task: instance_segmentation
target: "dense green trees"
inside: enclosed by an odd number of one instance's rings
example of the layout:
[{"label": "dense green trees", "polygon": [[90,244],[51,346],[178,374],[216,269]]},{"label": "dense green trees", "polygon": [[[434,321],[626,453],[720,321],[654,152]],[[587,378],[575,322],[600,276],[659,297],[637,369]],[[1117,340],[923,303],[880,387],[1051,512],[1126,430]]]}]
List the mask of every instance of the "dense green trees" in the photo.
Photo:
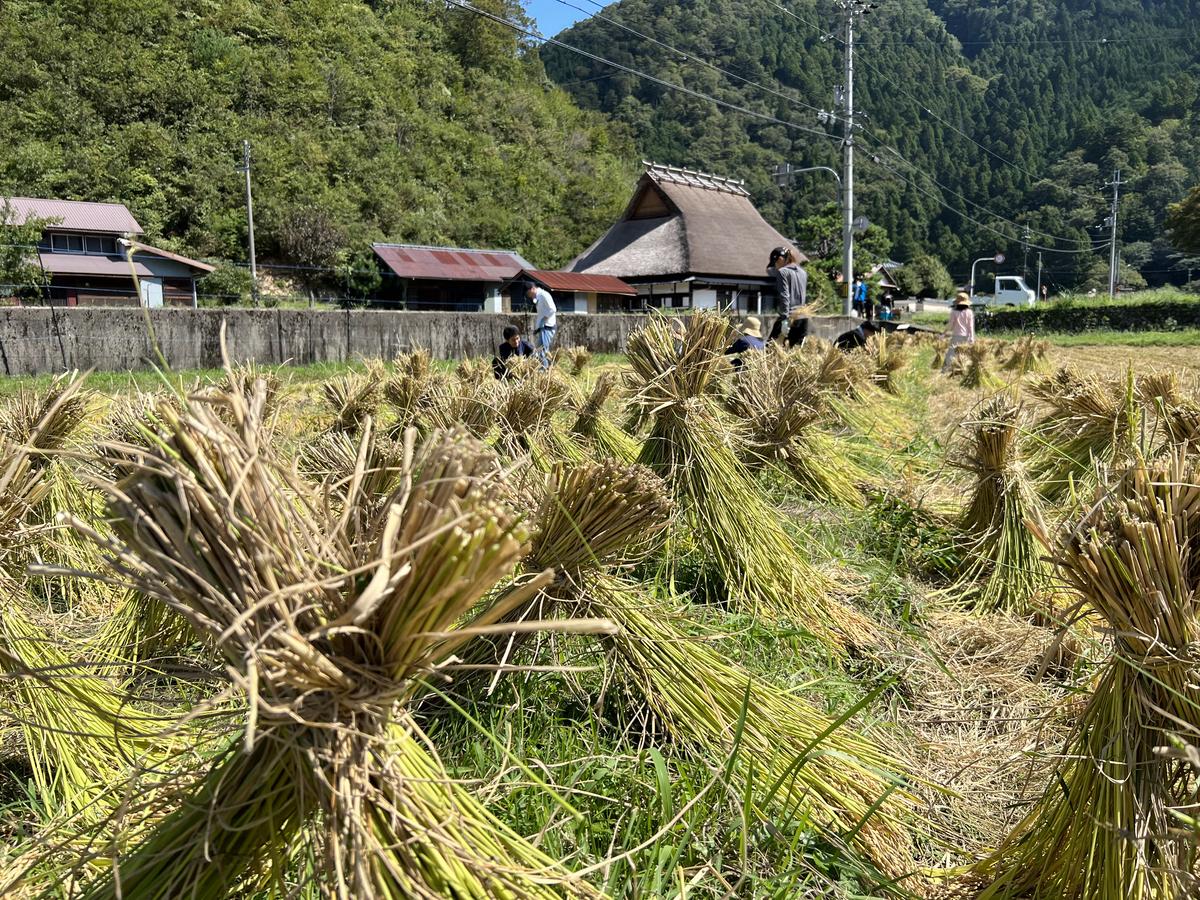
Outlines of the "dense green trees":
[{"label": "dense green trees", "polygon": [[923,254],[916,257],[908,263],[895,271],[894,275],[902,296],[946,298],[953,294],[955,285],[951,276],[940,260],[927,254]]},{"label": "dense green trees", "polygon": [[[513,32],[469,13],[421,0],[5,0],[0,7],[0,193],[126,202],[154,241],[199,256],[245,260],[242,181],[236,170],[244,137],[253,142],[257,234],[260,256],[275,262],[337,270],[338,279],[372,239],[495,246],[517,249],[541,266],[558,266],[593,240],[619,212],[632,182],[631,152],[595,114],[580,112],[567,95],[548,85],[539,61]],[[510,17],[522,15],[516,0],[486,0],[480,4]]]},{"label": "dense green trees", "polygon": [[[1097,258],[1107,258],[1102,229],[1108,203],[1105,180],[1122,168],[1121,242],[1151,247],[1141,267],[1151,282],[1183,278],[1184,269],[1164,238],[1163,215],[1200,176],[1199,40],[1193,3],[1176,0],[886,0],[862,23],[857,98],[869,117],[860,136],[859,208],[892,237],[892,256],[905,260],[930,251],[951,264],[955,278],[965,279],[971,258],[1001,251],[1032,274],[1040,245],[1048,279],[1053,285],[1082,283]],[[733,113],[550,46],[541,51],[549,73],[584,105],[607,112],[632,129],[643,155],[745,178],[768,218],[792,232],[829,202],[835,187],[826,175],[812,175],[784,190],[773,185],[770,168],[783,161],[799,165],[838,165],[839,142],[800,130],[819,127],[813,107],[833,108],[833,87],[841,82],[841,43],[821,34],[841,21],[831,0],[796,0],[787,5],[793,17],[766,0],[621,0],[604,14],[687,52],[685,60],[598,19],[582,22],[561,37],[570,44],[788,123],[791,127]],[[692,61],[699,57],[797,101],[721,75]],[[1023,226],[1029,226],[1029,254],[1023,252]]]}]

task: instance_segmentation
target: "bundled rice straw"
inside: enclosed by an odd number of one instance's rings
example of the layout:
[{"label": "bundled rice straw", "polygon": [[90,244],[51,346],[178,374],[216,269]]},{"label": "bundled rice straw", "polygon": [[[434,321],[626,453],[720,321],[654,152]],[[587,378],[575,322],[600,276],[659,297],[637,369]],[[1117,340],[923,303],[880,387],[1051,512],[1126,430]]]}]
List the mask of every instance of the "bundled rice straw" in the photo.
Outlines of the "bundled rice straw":
[{"label": "bundled rice straw", "polygon": [[994,374],[989,365],[990,348],[981,342],[973,344],[960,348],[957,355],[962,357],[966,364],[961,383],[963,387],[973,389],[981,389],[987,391],[994,391],[1005,387],[1004,381]]},{"label": "bundled rice straw", "polygon": [[1032,373],[1041,373],[1046,371],[1049,366],[1049,357],[1050,346],[1049,342],[1044,340],[1037,340],[1031,335],[1025,335],[1012,343],[1008,358],[1003,365],[1004,370],[1015,372],[1019,377]]},{"label": "bundled rice straw", "polygon": [[869,474],[855,462],[853,454],[843,440],[823,430],[819,423],[827,406],[826,395],[806,357],[795,353],[787,353],[772,345],[765,353],[748,355],[734,378],[725,408],[742,422],[745,431],[744,456],[750,466],[773,465],[786,472],[810,499],[852,507],[863,507],[864,501],[860,486],[870,480]]},{"label": "bundled rice straw", "polygon": [[1037,424],[1035,431],[1040,447],[1033,462],[1034,471],[1044,495],[1052,501],[1062,501],[1078,485],[1085,487],[1096,483],[1098,468],[1119,467],[1133,458],[1142,416],[1141,408],[1135,402],[1132,372],[1124,379],[1107,379],[1081,375],[1068,369],[1059,371],[1031,385],[1029,391],[1049,405],[1049,411]]},{"label": "bundled rice straw", "polygon": [[559,574],[537,606],[613,620],[621,628],[605,642],[615,650],[618,671],[678,741],[703,757],[728,756],[738,777],[751,792],[760,816],[777,822],[780,809],[819,829],[836,842],[843,839],[892,876],[907,876],[914,870],[909,840],[897,817],[905,815],[900,794],[885,802],[901,768],[867,740],[835,724],[811,706],[724,659],[706,643],[688,637],[673,624],[670,610],[642,589],[618,577],[613,569],[642,557],[665,532],[672,506],[662,482],[643,467],[604,462],[559,469],[548,482],[527,567],[536,569],[554,560]]},{"label": "bundled rice straw", "polygon": [[900,386],[897,379],[898,373],[908,364],[908,356],[903,345],[895,336],[891,336],[884,330],[869,338],[865,349],[872,368],[871,379],[875,385],[890,394],[896,395],[900,393]]},{"label": "bundled rice straw", "polygon": [[552,353],[552,359],[556,364],[565,366],[573,376],[579,376],[591,361],[592,357],[591,351],[583,346],[571,346],[557,349]]},{"label": "bundled rice straw", "polygon": [[914,434],[912,421],[895,405],[895,400],[872,384],[872,373],[865,356],[860,353],[843,351],[828,342],[807,339],[801,353],[815,360],[817,382],[824,388],[830,417],[834,423],[877,442],[885,449],[895,449],[911,440]]},{"label": "bundled rice straw", "polygon": [[610,457],[630,464],[637,460],[640,450],[640,444],[608,416],[604,408],[616,385],[615,376],[610,372],[602,372],[597,378],[590,393],[585,397],[580,397],[575,400],[577,414],[571,429],[572,433],[590,443],[601,457]]},{"label": "bundled rice straw", "polygon": [[[689,534],[724,581],[731,605],[747,613],[794,620],[834,646],[869,645],[877,640],[875,629],[862,615],[830,599],[831,583],[803,558],[783,528],[776,511],[764,501],[733,452],[718,408],[708,395],[714,390],[713,382],[729,365],[722,355],[729,335],[728,322],[714,314],[693,315],[678,349],[675,335],[664,320],[656,319],[630,337],[627,349],[638,391],[635,400],[642,418],[651,424],[639,460],[665,479],[682,512]],[[674,548],[667,550],[670,566]]]},{"label": "bundled rice straw", "polygon": [[[243,738],[213,759],[193,790],[184,782],[163,787],[154,810],[134,806],[114,824],[137,823],[156,810],[169,813],[130,847],[119,839],[97,851],[80,851],[77,877],[94,855],[113,858],[112,869],[91,880],[81,895],[88,898],[224,897],[308,879],[330,898],[549,897],[597,895],[487,814],[466,790],[453,787],[404,710],[406,701],[462,644],[528,598],[517,593],[500,606],[480,600],[525,552],[525,536],[513,511],[495,500],[496,459],[468,438],[436,436],[419,449],[408,433],[401,486],[370,524],[374,540],[367,554],[345,518],[325,509],[261,441],[265,391],[257,390],[250,401],[234,393],[222,398],[232,417],[192,399],[181,412],[163,409],[165,445],[108,490],[119,544],[111,545],[113,568],[178,613],[213,644],[224,660],[233,695],[243,696],[248,711]],[[281,869],[294,859],[300,868],[290,874]]]},{"label": "bundled rice straw", "polygon": [[564,432],[553,420],[555,414],[564,409],[571,394],[571,386],[552,370],[543,370],[539,367],[520,379],[511,379],[503,383],[498,415],[500,427],[499,448],[512,460],[529,453],[541,468],[547,469],[557,460],[581,461],[585,454],[571,435]]},{"label": "bundled rice straw", "polygon": [[1196,818],[1195,774],[1184,759],[1163,750],[1175,735],[1195,735],[1200,722],[1200,673],[1194,649],[1200,644],[1200,568],[1196,567],[1200,524],[1200,469],[1179,455],[1152,469],[1138,464],[1116,482],[1074,529],[1053,543],[1054,560],[1065,578],[1104,621],[1113,647],[1044,796],[993,855],[981,862],[972,873],[986,884],[979,898],[1020,898],[1159,900],[1197,896],[1197,833],[1184,822]]},{"label": "bundled rice straw", "polygon": [[[975,487],[961,521],[961,529],[970,543],[971,563],[961,575],[954,590],[971,590],[979,607],[1027,614],[1031,600],[1049,585],[1049,572],[1039,543],[1030,526],[1043,527],[1041,504],[1027,472],[1023,447],[1026,422],[1021,405],[1005,392],[988,401],[970,424],[970,440],[957,452],[953,463],[973,475]],[[970,585],[982,578],[983,583],[975,594]]]},{"label": "bundled rice straw", "polygon": [[377,414],[381,392],[381,384],[378,378],[358,373],[351,373],[331,378],[324,382],[323,391],[325,398],[334,415],[333,420],[329,427],[330,431],[351,433],[358,430],[364,420]]},{"label": "bundled rice straw", "polygon": [[147,734],[132,727],[131,720],[135,714],[106,682],[86,666],[72,661],[50,636],[12,606],[0,608],[0,672],[15,680],[11,707],[5,711],[22,726],[26,753],[42,810],[47,816],[69,818],[83,814],[91,820],[108,814],[121,798],[119,786],[122,774],[151,749]]},{"label": "bundled rice straw", "polygon": [[[24,519],[32,535],[23,543],[24,565],[53,569],[93,571],[100,563],[94,546],[57,522],[57,513],[64,509],[102,519],[102,499],[81,477],[75,451],[83,442],[79,437],[94,408],[94,395],[83,387],[85,379],[76,372],[57,377],[45,391],[23,391],[4,410],[0,420],[0,431],[7,439],[27,447],[29,466],[44,471],[45,497]],[[39,600],[58,611],[79,610],[92,613],[105,612],[107,592],[88,582],[41,574],[26,583]]]}]

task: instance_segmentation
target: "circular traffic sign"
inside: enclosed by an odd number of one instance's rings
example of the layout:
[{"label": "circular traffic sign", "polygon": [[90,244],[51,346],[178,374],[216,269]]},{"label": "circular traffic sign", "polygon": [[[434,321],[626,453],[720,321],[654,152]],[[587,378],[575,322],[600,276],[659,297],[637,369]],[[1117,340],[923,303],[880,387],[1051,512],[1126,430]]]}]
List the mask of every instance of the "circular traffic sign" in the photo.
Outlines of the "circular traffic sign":
[{"label": "circular traffic sign", "polygon": [[1003,253],[997,253],[993,260],[998,264],[1002,264],[1006,258]]}]

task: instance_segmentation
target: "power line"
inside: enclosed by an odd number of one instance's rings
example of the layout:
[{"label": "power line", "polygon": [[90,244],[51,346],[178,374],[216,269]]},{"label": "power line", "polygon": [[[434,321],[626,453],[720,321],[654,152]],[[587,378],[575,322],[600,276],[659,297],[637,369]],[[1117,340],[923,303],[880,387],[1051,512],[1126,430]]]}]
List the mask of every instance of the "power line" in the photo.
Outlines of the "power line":
[{"label": "power line", "polygon": [[[558,3],[584,13],[588,18],[608,23],[653,44],[678,55],[684,61],[696,63],[742,83],[752,86],[804,109],[815,112],[823,112],[821,108],[814,106],[768,86],[718,66],[687,52],[670,45],[620,22],[596,12],[590,13],[585,9],[567,0],[556,0]],[[593,0],[587,0],[597,6],[601,6]]]},{"label": "power line", "polygon": [[[1009,242],[1017,240],[1012,235],[974,217],[968,213],[946,202],[942,197],[908,178],[904,174],[888,165],[877,157],[868,157],[874,164],[878,165],[916,190],[932,199],[945,209],[958,215],[965,220],[998,236]],[[1067,255],[1079,255],[1087,253],[1093,253],[1108,245],[1106,241],[1088,249],[1070,250],[1065,250],[1031,244],[1030,247],[1052,253]]]},{"label": "power line", "polygon": [[[1001,163],[1025,175],[1035,182],[1045,178],[1006,158],[975,139],[966,132],[944,119],[927,106],[914,95],[906,90],[893,79],[881,72],[876,66],[864,60],[864,64],[876,75],[891,85],[902,94],[920,105],[922,112],[929,116],[952,132],[976,146]],[[1066,187],[1067,191],[1082,199],[1088,199],[1087,195],[1074,188]]]},{"label": "power line", "polygon": [[[880,144],[883,149],[889,152],[915,172],[930,180],[940,189],[956,197],[965,203],[986,214],[1018,229],[1027,230],[1059,242],[1079,245],[1095,243],[1090,240],[1086,241],[1075,238],[1065,238],[1033,228],[1026,224],[1017,222],[999,214],[943,184],[934,177],[904,157],[893,148],[884,144],[878,136],[864,129],[864,135]],[[1055,248],[1029,243],[1029,248],[1045,250],[1052,252],[1073,252],[1059,250]]]},{"label": "power line", "polygon": [[[1044,177],[1036,175],[1027,169],[999,154],[973,138],[969,134],[938,115],[914,95],[906,90],[893,79],[886,75],[864,58],[861,63],[877,76],[892,86],[902,94],[920,105],[922,112],[934,119],[952,132],[973,144],[998,161],[1036,181]],[[775,0],[763,0],[769,5],[778,9],[817,32],[823,40],[834,40],[844,44],[844,39],[839,36],[824,29],[795,13]],[[1066,189],[1080,198],[1087,196],[1073,188]],[[926,36],[924,40],[933,42],[931,37]],[[947,37],[953,37],[947,32]]]},{"label": "power line", "polygon": [[535,31],[479,8],[464,0],[445,0],[448,4],[481,16],[536,41],[559,47],[584,57],[662,86],[760,120],[824,138],[831,137],[826,132],[755,111],[737,104],[715,98],[707,94],[610,60],[553,38],[548,38]]}]

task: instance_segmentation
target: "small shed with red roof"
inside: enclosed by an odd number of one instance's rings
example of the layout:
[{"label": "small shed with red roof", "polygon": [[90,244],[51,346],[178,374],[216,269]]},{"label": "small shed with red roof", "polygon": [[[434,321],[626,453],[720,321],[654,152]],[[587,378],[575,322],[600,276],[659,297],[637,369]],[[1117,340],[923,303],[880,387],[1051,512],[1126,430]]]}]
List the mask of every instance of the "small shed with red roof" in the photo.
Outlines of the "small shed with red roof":
[{"label": "small shed with red roof", "polygon": [[590,313],[622,311],[637,297],[637,290],[620,279],[610,275],[597,275],[573,272],[524,269],[518,274],[518,280],[523,283],[533,282],[550,291],[560,312]]},{"label": "small shed with red roof", "polygon": [[377,243],[372,246],[383,270],[383,282],[379,293],[381,305],[417,310],[481,311],[502,312],[510,286],[521,271],[533,268],[531,264],[514,251],[459,248],[387,243]]}]

